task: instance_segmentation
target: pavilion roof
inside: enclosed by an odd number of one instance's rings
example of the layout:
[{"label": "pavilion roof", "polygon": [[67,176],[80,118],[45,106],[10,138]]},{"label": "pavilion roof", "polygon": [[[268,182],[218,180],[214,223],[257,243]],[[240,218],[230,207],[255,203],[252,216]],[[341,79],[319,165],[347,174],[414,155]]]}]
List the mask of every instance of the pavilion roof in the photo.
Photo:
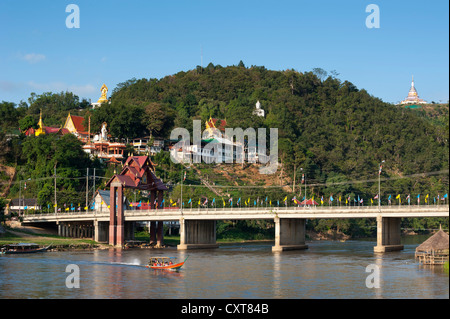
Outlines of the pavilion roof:
[{"label": "pavilion roof", "polygon": [[434,250],[448,250],[449,248],[449,235],[446,233],[441,229],[440,230],[416,248],[416,252],[422,251],[423,252]]}]

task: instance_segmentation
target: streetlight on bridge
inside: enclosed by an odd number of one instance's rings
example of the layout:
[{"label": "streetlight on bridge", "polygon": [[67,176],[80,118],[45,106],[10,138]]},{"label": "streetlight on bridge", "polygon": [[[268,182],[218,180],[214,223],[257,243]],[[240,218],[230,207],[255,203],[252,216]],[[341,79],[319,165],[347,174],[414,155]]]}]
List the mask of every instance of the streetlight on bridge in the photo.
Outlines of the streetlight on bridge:
[{"label": "streetlight on bridge", "polygon": [[385,161],[384,159],[379,165],[379,170],[378,187],[378,206],[380,213],[381,211],[381,198],[380,187],[382,167],[382,164],[386,162]]},{"label": "streetlight on bridge", "polygon": [[302,172],[302,179],[301,183],[303,184],[304,182],[305,186],[305,206],[306,208],[307,199],[307,195],[306,191],[307,193],[306,178],[306,168],[304,174],[303,172],[303,168],[300,168]]}]

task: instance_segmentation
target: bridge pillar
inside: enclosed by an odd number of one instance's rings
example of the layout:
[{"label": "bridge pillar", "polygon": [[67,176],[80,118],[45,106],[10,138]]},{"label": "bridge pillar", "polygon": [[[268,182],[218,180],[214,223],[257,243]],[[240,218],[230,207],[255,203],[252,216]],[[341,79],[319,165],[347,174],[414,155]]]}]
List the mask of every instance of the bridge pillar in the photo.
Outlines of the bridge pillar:
[{"label": "bridge pillar", "polygon": [[118,198],[117,201],[117,216],[116,237],[116,246],[121,247],[125,244],[125,235],[124,231],[125,226],[123,203],[123,187],[121,184],[117,189],[117,194]]},{"label": "bridge pillar", "polygon": [[[163,225],[163,221],[158,221],[157,225],[156,234],[156,243],[157,241],[156,247],[162,247],[164,244],[164,238]],[[157,209],[163,209],[163,207],[161,207],[161,205],[163,198],[163,193],[162,191],[158,191]]]},{"label": "bridge pillar", "polygon": [[[122,184],[117,182],[113,182],[110,186],[110,204],[109,239],[109,245],[121,247],[124,245],[125,238],[124,237],[124,221],[123,198],[123,188]],[[116,200],[116,193],[117,195],[117,203]]]},{"label": "bridge pillar", "polygon": [[97,220],[95,220],[94,223],[94,240],[97,242],[108,242],[108,223],[106,222],[101,222]]},{"label": "bridge pillar", "polygon": [[[150,233],[150,243],[156,243],[156,221],[151,221],[150,224],[149,235]],[[157,204],[156,206],[155,201],[157,198],[157,194],[156,190],[152,190],[150,193],[150,206],[152,210],[156,209],[157,208]]]},{"label": "bridge pillar", "polygon": [[218,248],[218,244],[216,242],[216,220],[186,220],[182,217],[180,220],[180,243],[176,248],[180,250],[214,248]]},{"label": "bridge pillar", "polygon": [[306,219],[294,218],[279,218],[277,217],[274,219],[275,223],[275,246],[272,247],[272,251],[298,250],[307,249],[308,247],[305,243],[305,233]]},{"label": "bridge pillar", "polygon": [[400,228],[401,218],[397,217],[382,217],[380,214],[377,218],[377,246],[374,247],[374,252],[383,252],[403,250],[403,245],[401,245],[401,237],[400,239],[401,232]]},{"label": "bridge pillar", "polygon": [[116,242],[116,225],[117,221],[116,214],[116,185],[112,184],[110,188],[110,210],[109,231],[109,245],[115,246]]}]

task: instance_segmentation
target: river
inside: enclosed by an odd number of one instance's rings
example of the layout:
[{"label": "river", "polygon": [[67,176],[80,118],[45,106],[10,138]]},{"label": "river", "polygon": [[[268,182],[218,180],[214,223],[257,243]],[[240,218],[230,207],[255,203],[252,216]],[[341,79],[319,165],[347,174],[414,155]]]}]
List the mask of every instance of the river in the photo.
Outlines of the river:
[{"label": "river", "polygon": [[[272,253],[270,242],[260,243],[228,244],[221,245],[219,249],[182,251],[174,249],[154,250],[143,249],[76,251],[64,251],[25,255],[0,255],[0,298],[89,299],[119,298],[154,299],[178,298],[185,299],[227,299],[231,298],[246,299],[291,299],[326,298],[341,299],[406,298],[449,299],[449,276],[439,267],[432,268],[419,265],[414,258],[415,247],[427,238],[415,236],[404,240],[405,250],[381,254],[372,253],[375,242],[370,240],[328,241],[318,241],[308,242],[309,250]],[[171,256],[183,260],[189,256],[187,262],[179,272],[157,271],[143,267],[151,256]],[[366,269],[370,264],[378,270],[379,287],[368,288],[366,281],[374,272]],[[68,288],[65,282],[73,283],[74,267],[79,269],[79,288]]]}]

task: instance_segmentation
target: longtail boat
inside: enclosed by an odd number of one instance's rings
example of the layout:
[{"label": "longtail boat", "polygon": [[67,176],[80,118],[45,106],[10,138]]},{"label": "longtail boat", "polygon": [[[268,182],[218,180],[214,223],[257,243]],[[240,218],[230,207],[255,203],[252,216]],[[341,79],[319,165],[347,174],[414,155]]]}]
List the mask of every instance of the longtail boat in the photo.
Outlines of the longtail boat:
[{"label": "longtail boat", "polygon": [[145,267],[153,269],[169,270],[176,271],[180,269],[184,264],[188,258],[187,258],[182,262],[178,263],[174,263],[170,260],[174,258],[172,257],[150,257],[149,262],[149,264]]},{"label": "longtail boat", "polygon": [[37,244],[33,243],[17,243],[15,244],[8,244],[3,246],[0,250],[0,254],[18,254],[33,253],[44,252],[48,250],[51,246],[51,244],[45,247],[41,247]]}]

